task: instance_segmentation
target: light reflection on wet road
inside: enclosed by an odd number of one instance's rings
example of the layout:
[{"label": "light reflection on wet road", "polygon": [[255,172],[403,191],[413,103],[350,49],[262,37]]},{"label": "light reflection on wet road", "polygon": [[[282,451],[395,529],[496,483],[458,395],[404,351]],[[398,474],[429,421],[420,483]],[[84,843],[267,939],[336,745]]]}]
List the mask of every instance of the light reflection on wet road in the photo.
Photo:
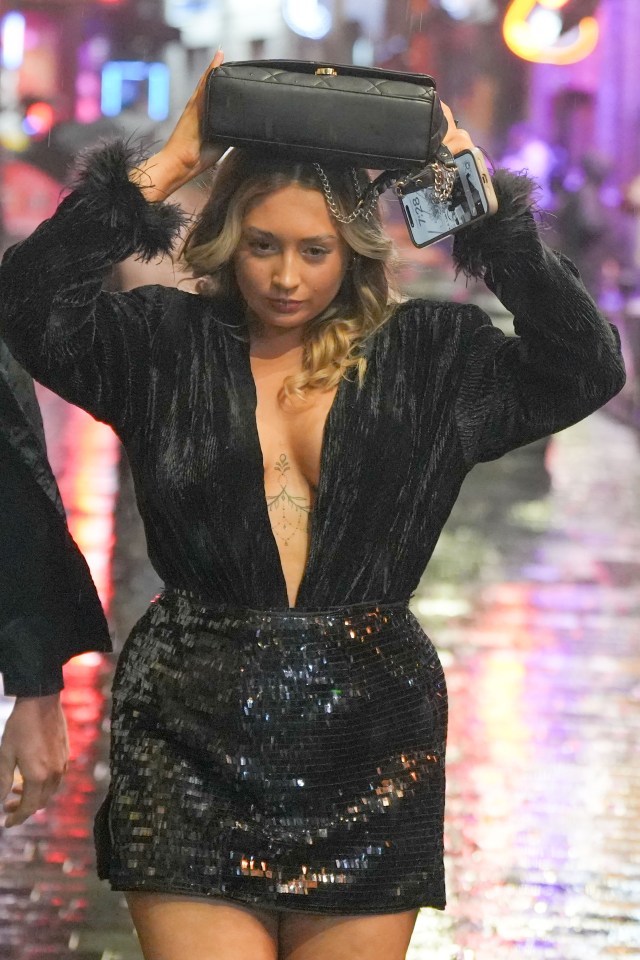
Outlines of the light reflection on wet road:
[{"label": "light reflection on wet road", "polygon": [[[448,678],[451,702],[447,835],[449,907],[444,914],[422,910],[409,954],[410,960],[547,960],[640,957],[640,766],[640,445],[630,430],[600,413],[554,439],[546,451],[537,444],[473,471],[412,606],[441,652]],[[105,787],[106,733],[104,729],[109,672],[101,658],[85,658],[68,668],[66,697],[75,762],[54,804],[23,827],[0,836],[0,955],[9,960],[140,960],[122,898],[92,878],[91,816]],[[156,583],[140,565],[141,542],[126,493],[121,509],[112,618],[122,632],[141,612]],[[106,510],[116,464],[104,461],[98,481],[104,495],[83,508]],[[63,410],[52,400],[44,418],[56,418],[58,436]],[[52,461],[60,464],[62,452],[53,446]]]},{"label": "light reflection on wet road", "polygon": [[[547,455],[552,480],[549,495],[522,502],[516,490],[502,483],[499,464],[480,468],[473,481],[502,503],[504,519],[493,534],[486,524],[479,543],[465,525],[465,502],[460,503],[417,605],[437,640],[447,670],[451,701],[448,810],[449,908],[444,916],[422,911],[409,960],[430,957],[466,960],[501,960],[508,957],[568,960],[640,955],[640,738],[640,449],[626,428],[599,414],[554,439]],[[446,540],[471,546],[456,572],[456,552]],[[476,565],[477,577],[468,577],[468,563]]]}]

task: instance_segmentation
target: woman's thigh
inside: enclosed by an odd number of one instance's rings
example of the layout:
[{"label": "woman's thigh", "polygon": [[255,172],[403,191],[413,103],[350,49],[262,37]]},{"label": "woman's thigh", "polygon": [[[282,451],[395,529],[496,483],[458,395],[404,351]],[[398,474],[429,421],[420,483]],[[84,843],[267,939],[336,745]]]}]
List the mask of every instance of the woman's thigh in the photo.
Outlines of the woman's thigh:
[{"label": "woman's thigh", "polygon": [[129,908],[146,960],[236,960],[245,957],[255,960],[278,960],[278,918],[276,914],[222,901],[143,892],[128,892],[126,896]]},{"label": "woman's thigh", "polygon": [[378,960],[404,960],[418,914],[418,909],[402,913],[366,916],[320,916],[297,913],[281,913],[280,918],[280,960]]}]

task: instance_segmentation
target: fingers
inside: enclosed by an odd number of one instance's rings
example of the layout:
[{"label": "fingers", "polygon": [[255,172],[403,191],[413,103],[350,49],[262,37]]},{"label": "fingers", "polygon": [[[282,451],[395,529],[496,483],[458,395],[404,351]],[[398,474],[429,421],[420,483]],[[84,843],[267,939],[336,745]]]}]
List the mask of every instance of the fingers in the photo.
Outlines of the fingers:
[{"label": "fingers", "polygon": [[188,113],[190,108],[195,109],[199,114],[201,111],[208,77],[212,70],[222,65],[224,58],[224,52],[220,48],[216,53],[213,59],[201,76],[196,87],[191,96],[184,113]]},{"label": "fingers", "polygon": [[0,803],[2,803],[9,794],[13,785],[16,762],[15,757],[10,757],[4,748],[0,748]]},{"label": "fingers", "polygon": [[463,150],[472,148],[474,145],[469,133],[465,129],[457,127],[452,111],[445,103],[441,102],[442,108],[448,123],[448,129],[443,141],[444,143],[455,156]]},{"label": "fingers", "polygon": [[58,788],[62,778],[62,774],[53,774],[41,782],[31,780],[15,786],[13,791],[18,796],[6,800],[3,807],[6,813],[5,827],[12,827],[23,823],[36,812],[46,806],[52,796]]},{"label": "fingers", "polygon": [[222,65],[224,58],[224,52],[220,49],[219,49],[205,72],[198,85],[198,89],[204,88],[208,76],[211,71]]},{"label": "fingers", "polygon": [[212,70],[222,65],[224,58],[224,52],[220,48],[216,53],[213,59],[202,74],[194,91],[193,92],[187,105],[187,110],[190,104],[198,104],[201,100],[204,94],[208,77]]},{"label": "fingers", "polygon": [[5,808],[7,815],[5,822],[5,827],[12,827],[23,823],[39,809],[45,806],[47,801],[44,785],[26,784],[21,796],[14,801],[9,801],[5,804]]},{"label": "fingers", "polygon": [[441,101],[440,100],[442,110],[446,118],[447,118],[449,130],[455,129],[455,121],[451,110],[448,105]]},{"label": "fingers", "polygon": [[6,723],[0,748],[0,802],[7,816],[5,826],[10,827],[23,822],[30,816],[45,805],[59,786],[68,761],[68,743],[66,725],[58,694],[40,698],[18,698]]},{"label": "fingers", "polygon": [[205,86],[207,78],[211,71],[222,65],[224,61],[224,53],[222,49],[219,49],[216,53],[213,59],[201,77],[197,87],[196,92]]}]

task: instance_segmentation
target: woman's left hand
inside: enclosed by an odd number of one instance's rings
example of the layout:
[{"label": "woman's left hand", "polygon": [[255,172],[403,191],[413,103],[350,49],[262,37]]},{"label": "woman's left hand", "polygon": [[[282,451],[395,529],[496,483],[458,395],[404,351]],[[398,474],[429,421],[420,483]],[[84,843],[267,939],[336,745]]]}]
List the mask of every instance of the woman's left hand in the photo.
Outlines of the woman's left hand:
[{"label": "woman's left hand", "polygon": [[457,127],[451,110],[446,104],[441,101],[441,105],[448,122],[448,129],[443,141],[454,156],[466,149],[470,149],[475,146],[468,132],[461,128]]}]

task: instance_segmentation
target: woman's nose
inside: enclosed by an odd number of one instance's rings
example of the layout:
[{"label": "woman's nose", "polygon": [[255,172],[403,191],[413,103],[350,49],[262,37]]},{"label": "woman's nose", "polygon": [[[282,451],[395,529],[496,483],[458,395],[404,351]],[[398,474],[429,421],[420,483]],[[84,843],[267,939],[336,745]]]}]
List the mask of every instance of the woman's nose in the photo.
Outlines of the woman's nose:
[{"label": "woman's nose", "polygon": [[283,254],[276,265],[272,278],[274,285],[282,289],[288,290],[292,290],[296,288],[300,281],[299,272],[296,257],[292,254]]}]

